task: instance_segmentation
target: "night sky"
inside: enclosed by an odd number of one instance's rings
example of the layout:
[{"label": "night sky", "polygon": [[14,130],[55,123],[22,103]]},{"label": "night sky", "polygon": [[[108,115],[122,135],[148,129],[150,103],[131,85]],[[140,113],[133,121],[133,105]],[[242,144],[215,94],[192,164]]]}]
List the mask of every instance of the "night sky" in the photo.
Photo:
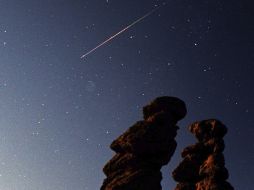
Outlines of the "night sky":
[{"label": "night sky", "polygon": [[[169,165],[163,168],[163,189],[173,189],[176,184],[171,177],[171,172],[182,159],[180,153],[184,147],[197,142],[192,134],[187,130],[187,126],[198,119],[218,118],[228,127],[229,131],[225,138],[226,147],[225,152],[226,166],[230,173],[229,181],[236,189],[251,190],[253,185],[254,133],[253,123],[254,103],[254,38],[253,9],[243,1],[195,0],[166,1],[146,0],[17,0],[0,0],[0,7],[0,190],[98,190],[105,176],[102,171],[103,165],[115,154],[108,148],[111,142],[137,121],[142,119],[142,107],[156,97],[166,95],[179,97],[187,103],[188,115],[179,123],[180,127],[177,138],[178,147]],[[161,7],[154,13],[83,59],[79,57],[157,6]]]}]

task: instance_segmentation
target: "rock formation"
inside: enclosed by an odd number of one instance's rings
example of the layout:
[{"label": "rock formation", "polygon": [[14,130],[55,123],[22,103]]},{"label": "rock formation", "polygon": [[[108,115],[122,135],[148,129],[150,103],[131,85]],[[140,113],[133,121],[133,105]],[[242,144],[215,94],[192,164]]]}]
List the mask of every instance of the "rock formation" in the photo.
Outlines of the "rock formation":
[{"label": "rock formation", "polygon": [[162,166],[168,163],[176,148],[176,141],[174,140],[178,128],[176,125],[177,121],[183,118],[186,114],[186,110],[185,103],[179,99],[174,97],[159,97],[143,108],[144,120],[137,122],[124,133],[111,143],[110,148],[116,152],[115,156],[104,166],[103,171],[107,177],[104,181],[101,190],[161,190],[160,182],[162,178],[160,170]]},{"label": "rock formation", "polygon": [[194,134],[198,141],[195,145],[192,145],[185,148],[182,153],[183,161],[179,165],[173,172],[173,177],[178,183],[175,190],[233,190],[233,187],[226,181],[229,176],[228,171],[225,167],[225,162],[223,154],[224,146],[223,136],[227,133],[227,128],[219,121],[214,119],[210,119],[199,122],[196,122],[189,126],[190,132]]}]

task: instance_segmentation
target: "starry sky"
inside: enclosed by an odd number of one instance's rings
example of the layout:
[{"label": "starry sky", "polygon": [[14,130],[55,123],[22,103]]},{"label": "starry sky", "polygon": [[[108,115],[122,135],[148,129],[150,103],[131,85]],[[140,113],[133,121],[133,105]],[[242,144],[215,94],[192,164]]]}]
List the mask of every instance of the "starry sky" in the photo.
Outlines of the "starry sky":
[{"label": "starry sky", "polygon": [[[179,123],[180,127],[177,138],[178,147],[169,165],[163,168],[163,189],[173,189],[176,184],[171,177],[171,172],[181,160],[180,153],[183,148],[197,142],[187,129],[188,125],[194,121],[210,118],[218,118],[227,125],[229,132],[225,138],[226,147],[225,151],[226,165],[230,173],[229,181],[236,189],[250,190],[254,179],[253,174],[254,145],[253,140],[254,87],[254,37],[253,10],[245,1],[193,0],[174,1],[170,0],[74,0],[0,0],[0,7],[0,190],[98,190],[105,176],[102,171],[103,166],[114,154],[109,148],[110,143],[135,122],[142,119],[142,107],[157,96],[177,96],[186,102],[189,114]],[[157,11],[88,56],[84,60],[79,57],[157,6],[161,6]]]}]

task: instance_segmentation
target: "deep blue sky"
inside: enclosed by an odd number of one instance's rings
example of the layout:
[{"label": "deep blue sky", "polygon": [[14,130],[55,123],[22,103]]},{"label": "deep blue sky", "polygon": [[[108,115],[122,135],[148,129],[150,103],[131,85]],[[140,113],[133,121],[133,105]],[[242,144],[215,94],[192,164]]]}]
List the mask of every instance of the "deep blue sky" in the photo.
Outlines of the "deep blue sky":
[{"label": "deep blue sky", "polygon": [[[181,160],[180,153],[184,147],[196,141],[188,131],[187,126],[194,121],[209,118],[218,118],[227,125],[229,132],[225,138],[226,146],[225,152],[226,166],[230,173],[230,182],[236,189],[250,190],[254,179],[253,174],[254,168],[253,164],[254,154],[253,133],[254,62],[253,17],[251,7],[242,1],[196,0],[165,1],[145,0],[133,1],[107,0],[0,0],[0,155],[0,190],[98,190],[104,178],[102,167],[114,154],[109,148],[109,144],[135,122],[142,118],[141,107],[157,96],[166,95],[176,96],[184,100],[188,107],[188,115],[179,124],[181,128],[177,135],[178,147],[170,164],[163,168],[163,189],[174,189],[175,183],[171,177],[171,172]],[[162,5],[158,11],[89,56],[81,61],[80,56],[152,9],[157,5]]]}]

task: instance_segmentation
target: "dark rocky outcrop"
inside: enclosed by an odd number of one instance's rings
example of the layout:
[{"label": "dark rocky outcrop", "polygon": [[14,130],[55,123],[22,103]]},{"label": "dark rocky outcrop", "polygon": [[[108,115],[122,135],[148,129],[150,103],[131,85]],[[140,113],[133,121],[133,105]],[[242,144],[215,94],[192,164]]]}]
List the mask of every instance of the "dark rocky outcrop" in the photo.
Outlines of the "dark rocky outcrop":
[{"label": "dark rocky outcrop", "polygon": [[214,119],[210,119],[199,122],[196,122],[189,126],[190,132],[194,134],[198,141],[195,145],[192,145],[185,148],[182,153],[183,161],[179,165],[173,172],[173,178],[178,182],[177,186],[174,190],[233,190],[233,187],[226,181],[229,176],[228,171],[225,167],[225,162],[223,154],[224,146],[223,136],[227,133],[227,128],[219,121]]},{"label": "dark rocky outcrop", "polygon": [[104,166],[103,170],[107,177],[104,181],[101,190],[161,190],[161,186],[160,184],[162,177],[160,170],[162,166],[168,163],[176,148],[176,142],[174,139],[177,133],[178,128],[176,125],[177,121],[183,118],[186,114],[186,110],[185,103],[179,99],[174,97],[159,97],[143,108],[144,120],[137,122],[124,133],[111,143],[110,148],[116,152],[115,156]]}]

